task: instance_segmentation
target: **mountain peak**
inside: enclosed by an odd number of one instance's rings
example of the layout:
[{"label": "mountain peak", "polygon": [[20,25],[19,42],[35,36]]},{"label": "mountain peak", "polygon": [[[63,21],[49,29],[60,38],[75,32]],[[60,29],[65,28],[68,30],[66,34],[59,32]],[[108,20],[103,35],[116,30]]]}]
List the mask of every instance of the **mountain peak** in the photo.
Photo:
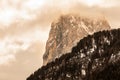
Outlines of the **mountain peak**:
[{"label": "mountain peak", "polygon": [[106,30],[110,29],[110,26],[104,17],[95,17],[85,16],[81,16],[73,14],[69,14],[67,15],[62,15],[59,19],[54,21],[51,25],[51,29],[50,31],[49,38],[46,45],[46,51],[43,57],[43,63],[44,65],[47,64],[47,63],[52,61],[59,57],[63,54],[66,53],[71,52],[71,48],[76,45],[79,40],[86,36],[90,34],[93,34],[94,32],[103,31],[101,30]]}]

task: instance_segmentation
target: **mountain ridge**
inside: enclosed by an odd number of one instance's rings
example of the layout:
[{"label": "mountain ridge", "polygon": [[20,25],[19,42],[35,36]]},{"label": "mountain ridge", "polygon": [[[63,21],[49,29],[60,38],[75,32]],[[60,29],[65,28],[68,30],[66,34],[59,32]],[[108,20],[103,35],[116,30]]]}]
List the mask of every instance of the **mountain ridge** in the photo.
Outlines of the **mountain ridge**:
[{"label": "mountain ridge", "polygon": [[99,17],[95,17],[93,18],[85,16],[81,16],[70,14],[66,14],[68,15],[62,15],[58,20],[54,21],[51,25],[51,29],[49,35],[49,39],[47,41],[46,46],[46,50],[43,57],[43,63],[44,65],[47,64],[47,63],[52,61],[59,57],[65,53],[71,52],[71,48],[76,45],[79,40],[86,36],[90,34],[94,34],[92,33],[104,30],[109,30],[110,28],[110,26],[106,19],[102,17],[103,18]]},{"label": "mountain ridge", "polygon": [[78,45],[72,48],[72,52],[67,54],[62,55],[60,58],[56,58],[55,61],[53,61],[49,63],[45,66],[44,66],[39,69],[33,74],[29,77],[28,76],[27,80],[119,80],[120,72],[120,51],[120,38],[119,33],[120,35],[120,29],[114,29],[112,30],[100,31],[93,34],[94,35],[89,35],[80,40],[77,44]]}]

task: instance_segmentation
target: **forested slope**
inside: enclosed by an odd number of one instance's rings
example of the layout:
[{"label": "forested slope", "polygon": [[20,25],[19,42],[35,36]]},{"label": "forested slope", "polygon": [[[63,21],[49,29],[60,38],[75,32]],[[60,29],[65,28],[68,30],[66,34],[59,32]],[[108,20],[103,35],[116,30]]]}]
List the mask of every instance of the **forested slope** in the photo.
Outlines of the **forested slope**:
[{"label": "forested slope", "polygon": [[36,71],[32,75],[27,78],[27,80],[120,80],[120,29],[113,29],[115,30],[110,30],[102,31],[92,34],[94,35],[89,35],[86,37],[80,40],[77,44],[78,45],[72,48],[72,52],[61,56],[58,60],[58,58],[54,61],[50,63],[49,63],[45,66],[42,67]]}]

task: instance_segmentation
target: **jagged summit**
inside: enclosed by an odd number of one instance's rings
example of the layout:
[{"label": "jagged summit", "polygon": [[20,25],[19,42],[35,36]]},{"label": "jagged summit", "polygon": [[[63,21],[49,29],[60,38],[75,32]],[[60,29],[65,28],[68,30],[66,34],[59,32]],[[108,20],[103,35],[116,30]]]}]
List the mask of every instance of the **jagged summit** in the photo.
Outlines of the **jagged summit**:
[{"label": "jagged summit", "polygon": [[105,18],[101,17],[103,18],[94,17],[94,18],[82,16],[75,15],[69,14],[70,15],[65,15],[61,16],[58,20],[54,21],[51,25],[51,29],[50,31],[49,38],[46,44],[46,49],[45,53],[43,57],[43,61],[44,65],[47,64],[47,63],[52,61],[59,57],[63,54],[66,53],[71,52],[71,48],[76,45],[77,42],[81,39],[89,34],[93,34],[94,32],[103,31],[101,30],[106,30],[110,29],[110,25],[108,23]]},{"label": "jagged summit", "polygon": [[55,61],[53,61],[49,63],[45,66],[44,66],[36,71],[36,72],[26,79],[29,80],[119,80],[120,78],[120,38],[119,33],[120,35],[120,29],[113,29],[115,30],[110,30],[102,31],[92,34],[94,35],[89,35],[80,40],[77,44],[78,45],[72,48],[72,52],[70,53],[65,54],[60,57],[61,58],[56,58]]}]

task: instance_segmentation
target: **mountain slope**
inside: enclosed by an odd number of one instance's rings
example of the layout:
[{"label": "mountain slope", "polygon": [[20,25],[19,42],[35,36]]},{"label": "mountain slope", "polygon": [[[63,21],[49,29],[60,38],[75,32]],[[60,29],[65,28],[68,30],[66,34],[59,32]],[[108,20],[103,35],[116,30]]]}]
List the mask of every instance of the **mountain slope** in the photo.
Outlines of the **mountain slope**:
[{"label": "mountain slope", "polygon": [[105,19],[105,18],[96,17],[94,18],[82,16],[74,15],[64,15],[59,18],[59,19],[52,23],[50,32],[48,42],[47,40],[45,55],[44,53],[43,60],[44,65],[48,63],[49,62],[50,62],[61,56],[61,55],[66,53],[71,52],[71,48],[76,45],[78,41],[89,34],[94,34],[92,33],[104,30],[109,30],[110,28],[109,24],[108,23]]},{"label": "mountain slope", "polygon": [[65,54],[58,58],[54,61],[39,69],[33,74],[29,77],[28,76],[27,80],[119,80],[120,78],[120,38],[119,33],[120,35],[120,29],[113,29],[115,30],[106,31],[102,31],[92,34],[94,35],[89,35],[86,37],[80,40],[77,44],[78,45],[72,48],[72,52],[70,53]]}]

